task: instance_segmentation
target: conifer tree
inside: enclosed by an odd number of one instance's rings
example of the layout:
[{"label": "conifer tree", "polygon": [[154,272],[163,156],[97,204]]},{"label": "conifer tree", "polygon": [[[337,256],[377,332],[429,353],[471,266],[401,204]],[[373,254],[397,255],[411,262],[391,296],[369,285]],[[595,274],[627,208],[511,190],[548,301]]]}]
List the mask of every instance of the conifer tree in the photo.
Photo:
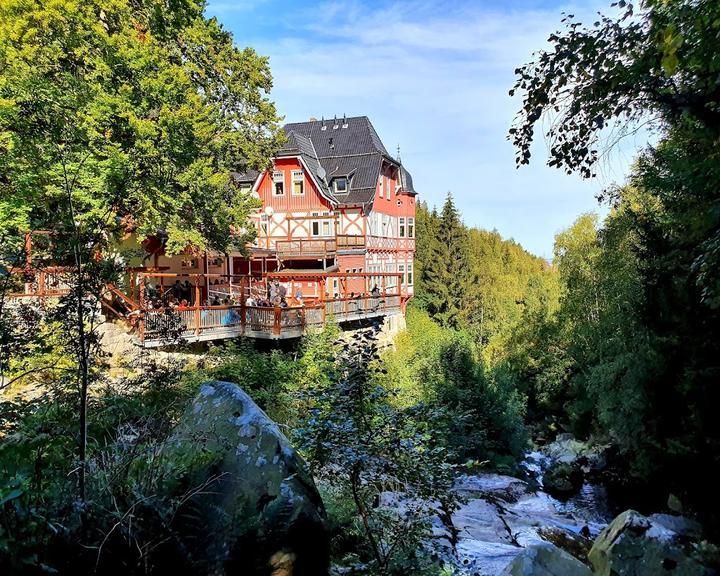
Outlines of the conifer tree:
[{"label": "conifer tree", "polygon": [[449,192],[448,194],[439,219],[436,234],[430,240],[430,265],[424,268],[422,272],[423,288],[425,292],[428,312],[441,324],[456,328],[460,327],[464,305],[466,284],[469,276],[469,249],[467,231],[460,219],[458,211]]},{"label": "conifer tree", "polygon": [[431,266],[432,250],[432,245],[437,239],[437,232],[439,225],[439,217],[435,208],[429,209],[426,202],[422,202],[416,206],[416,249],[414,262],[416,279],[415,286],[414,301],[416,306],[423,308],[427,308],[428,301],[428,294],[425,288],[424,276],[426,267]]}]

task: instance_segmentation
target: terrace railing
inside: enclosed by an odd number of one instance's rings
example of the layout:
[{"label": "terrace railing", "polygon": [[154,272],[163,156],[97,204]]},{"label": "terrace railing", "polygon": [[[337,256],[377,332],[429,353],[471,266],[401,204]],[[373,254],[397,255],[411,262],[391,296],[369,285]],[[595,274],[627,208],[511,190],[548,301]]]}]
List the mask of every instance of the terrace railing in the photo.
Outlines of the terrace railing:
[{"label": "terrace railing", "polygon": [[365,248],[366,244],[366,240],[365,236],[361,235],[340,235],[340,234],[336,236],[338,250],[342,250],[357,249]]},{"label": "terrace railing", "polygon": [[137,332],[142,340],[150,345],[163,345],[179,338],[195,341],[216,339],[244,335],[257,338],[290,338],[302,335],[308,327],[320,327],[327,321],[351,321],[397,313],[401,312],[401,296],[394,295],[354,297],[311,303],[301,307],[269,307],[236,305],[177,308],[170,310],[148,310],[141,314]]},{"label": "terrace railing", "polygon": [[10,271],[13,276],[13,288],[8,296],[12,299],[20,299],[28,297],[57,297],[69,294],[72,289],[72,272],[70,268],[57,266],[31,270],[15,269]]},{"label": "terrace railing", "polygon": [[278,258],[282,259],[307,257],[312,258],[330,258],[334,257],[337,251],[337,243],[335,238],[318,239],[314,238],[310,239],[280,240],[275,241],[275,247]]}]

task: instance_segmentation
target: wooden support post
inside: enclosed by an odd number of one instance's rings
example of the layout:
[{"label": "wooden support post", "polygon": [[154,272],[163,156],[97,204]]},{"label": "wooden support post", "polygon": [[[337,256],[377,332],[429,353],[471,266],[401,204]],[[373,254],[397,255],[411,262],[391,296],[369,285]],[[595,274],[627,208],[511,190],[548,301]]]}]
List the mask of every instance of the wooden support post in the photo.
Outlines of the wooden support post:
[{"label": "wooden support post", "polygon": [[[144,342],[145,327],[146,319],[146,314],[144,282],[144,276],[140,276],[139,281],[139,291],[138,300],[140,308],[139,337],[141,342]],[[134,279],[133,281],[133,291],[134,289]]]},{"label": "wooden support post", "polygon": [[276,306],[274,309],[274,327],[273,331],[276,336],[280,336],[281,332],[281,317],[282,309]]},{"label": "wooden support post", "polygon": [[[321,311],[322,323],[324,327],[326,320],[326,307],[324,295],[325,293],[324,291],[326,280],[316,280],[316,284],[318,287],[319,295],[319,299],[321,306]],[[320,285],[321,281],[323,285]]]},{"label": "wooden support post", "polygon": [[25,293],[31,294],[33,290],[32,287],[32,283],[30,280],[32,272],[32,232],[25,232],[25,280],[26,278],[25,287]]},{"label": "wooden support post", "polygon": [[197,277],[195,277],[195,308],[194,312],[195,326],[195,332],[196,336],[200,336],[201,316],[201,292]]},{"label": "wooden support post", "polygon": [[241,317],[241,323],[243,334],[244,334],[247,321],[247,310],[246,299],[247,299],[245,287],[246,283],[246,278],[242,276],[240,284],[240,288],[241,294],[240,293]]},{"label": "wooden support post", "polygon": [[204,254],[204,266],[205,288],[205,293],[206,299],[210,300],[210,292],[209,275],[208,277],[209,271],[209,267],[207,251]]}]

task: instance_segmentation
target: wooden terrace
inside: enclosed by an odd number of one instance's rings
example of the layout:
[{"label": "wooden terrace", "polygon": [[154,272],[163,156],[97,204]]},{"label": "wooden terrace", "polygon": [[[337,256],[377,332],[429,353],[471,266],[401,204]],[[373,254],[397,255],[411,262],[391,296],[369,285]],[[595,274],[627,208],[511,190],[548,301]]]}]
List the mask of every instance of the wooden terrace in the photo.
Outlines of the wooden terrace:
[{"label": "wooden terrace", "polygon": [[[401,274],[387,274],[324,272],[320,270],[286,271],[266,273],[262,276],[179,275],[151,271],[135,273],[137,288],[131,296],[114,293],[115,301],[122,300],[122,306],[131,310],[124,315],[131,319],[136,336],[146,347],[162,347],[174,339],[181,339],[187,342],[198,342],[240,337],[281,340],[300,337],[309,330],[320,328],[328,322],[350,322],[403,313],[405,299],[401,293]],[[152,279],[164,281],[170,291],[174,280],[190,280],[193,289],[192,304],[188,306],[155,310],[148,307],[145,301],[145,284]],[[287,287],[288,307],[255,304],[257,296],[267,291],[269,283],[276,280]],[[206,294],[221,294],[228,303],[217,305],[202,305],[204,285],[211,288]],[[300,302],[294,298],[296,286],[314,284],[314,295],[304,295]],[[350,288],[359,282],[365,287],[377,284],[379,293],[373,294],[368,291],[351,292]],[[325,293],[326,282],[337,279],[339,293],[331,295]],[[214,280],[222,280],[223,284],[214,284]]]},{"label": "wooden terrace", "polygon": [[[241,337],[275,340],[297,338],[330,322],[345,323],[403,313],[407,297],[401,293],[401,274],[324,272],[320,270],[270,272],[260,276],[228,276],[204,274],[177,275],[150,268],[127,269],[126,290],[111,284],[107,285],[101,301],[102,309],[109,318],[127,324],[132,336],[144,347],[163,347],[178,341],[199,342]],[[71,279],[69,269],[55,267],[35,270],[18,270],[17,290],[9,295],[10,300],[59,298],[70,293]],[[287,306],[257,304],[258,296],[268,292],[269,283],[276,280],[287,287]],[[189,283],[191,291],[184,306],[157,305],[158,300],[168,302],[176,280]],[[294,295],[301,285],[306,292],[313,285],[312,294],[304,294],[299,301]],[[335,294],[325,293],[328,283],[338,288]],[[377,291],[359,290],[358,286],[368,288],[377,285]],[[210,298],[224,302],[218,305],[207,304]]]}]

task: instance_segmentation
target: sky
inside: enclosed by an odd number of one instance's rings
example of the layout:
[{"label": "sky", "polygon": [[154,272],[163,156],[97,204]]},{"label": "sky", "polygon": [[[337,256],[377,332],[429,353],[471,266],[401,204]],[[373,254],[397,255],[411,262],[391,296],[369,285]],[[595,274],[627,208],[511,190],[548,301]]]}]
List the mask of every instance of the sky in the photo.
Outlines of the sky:
[{"label": "sky", "polygon": [[209,0],[207,14],[218,18],[240,47],[251,46],[260,54],[269,57],[274,86],[270,96],[287,122],[305,121],[311,118],[368,115],[389,152],[395,156],[399,145],[402,161],[413,177],[415,189],[430,206],[441,206],[447,193],[451,192],[466,224],[500,232],[505,238],[513,238],[532,253],[551,259],[554,235],[568,226],[584,211],[607,212],[594,198],[604,187],[623,182],[635,150],[645,144],[640,136],[624,143],[599,166],[598,179],[587,181],[546,166],[547,149],[543,136],[537,135],[530,166],[515,168],[515,150],[505,136],[521,101],[507,95],[514,82],[514,69],[531,59],[532,52],[548,47],[547,36],[559,28],[563,12],[574,14],[580,22],[593,23],[598,10],[612,16],[611,0],[575,0],[571,2],[544,0],[468,1],[379,1],[333,0],[318,3],[283,0]]}]

